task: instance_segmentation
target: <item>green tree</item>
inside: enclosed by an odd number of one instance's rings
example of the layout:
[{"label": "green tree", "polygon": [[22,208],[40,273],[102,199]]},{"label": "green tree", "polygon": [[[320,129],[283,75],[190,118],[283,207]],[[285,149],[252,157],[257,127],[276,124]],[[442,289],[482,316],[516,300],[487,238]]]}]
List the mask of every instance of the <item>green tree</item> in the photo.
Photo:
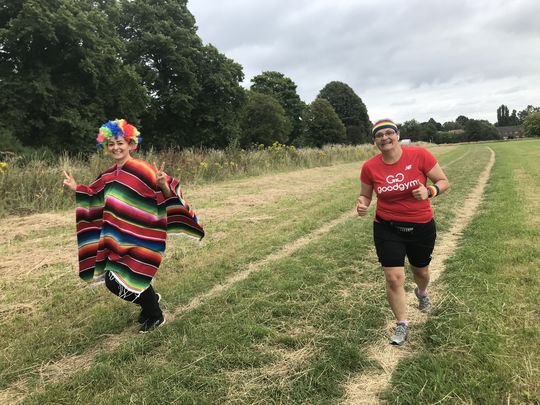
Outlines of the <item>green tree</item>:
[{"label": "green tree", "polygon": [[187,0],[122,0],[122,12],[118,17],[119,31],[127,44],[126,61],[135,66],[142,79],[150,98],[146,111],[141,115],[142,129],[147,140],[156,147],[170,146],[182,147],[195,145],[214,147],[224,147],[231,137],[237,136],[239,131],[238,118],[244,102],[244,92],[240,85],[243,75],[241,66],[223,55],[212,45],[203,45],[196,32],[195,20],[187,7]]},{"label": "green tree", "polygon": [[301,143],[305,146],[312,146],[321,147],[327,144],[338,144],[346,142],[346,129],[339,117],[328,100],[321,98],[316,98],[307,108],[305,114],[305,122],[306,130]]},{"label": "green tree", "polygon": [[448,131],[460,129],[462,128],[459,124],[454,121],[448,121],[443,124],[443,129],[444,131]]},{"label": "green tree", "polygon": [[12,152],[14,153],[21,152],[25,149],[16,137],[15,137],[9,129],[0,126],[0,159],[2,158],[1,152]]},{"label": "green tree", "polygon": [[292,131],[289,138],[292,143],[297,137],[301,135],[303,126],[301,117],[305,106],[296,91],[297,87],[293,81],[279,72],[273,71],[266,71],[252,78],[251,90],[264,94],[273,96],[280,104],[283,108],[287,117],[291,121]]},{"label": "green tree", "polygon": [[478,141],[499,139],[500,136],[497,130],[492,124],[485,120],[481,120],[469,119],[465,125],[465,141]]},{"label": "green tree", "polygon": [[461,129],[465,129],[464,128],[466,124],[469,120],[469,118],[465,116],[461,115],[457,117],[455,121],[460,127]]},{"label": "green tree", "polygon": [[398,127],[399,128],[401,139],[410,139],[413,141],[418,141],[422,140],[422,127],[420,123],[414,119],[406,121]]},{"label": "green tree", "polygon": [[291,132],[291,124],[285,113],[283,108],[273,96],[253,91],[247,91],[247,102],[241,115],[240,124],[241,129],[240,144],[243,146],[250,146],[259,144],[270,145],[275,142],[286,143]]},{"label": "green tree", "polygon": [[540,137],[540,112],[532,112],[527,115],[522,125],[523,130],[527,136],[532,137]]},{"label": "green tree", "polygon": [[514,110],[512,110],[512,114],[509,117],[509,122],[508,124],[512,126],[516,126],[520,124],[519,118],[517,116],[517,112],[514,108]]},{"label": "green tree", "polygon": [[497,110],[497,125],[500,126],[506,126],[510,125],[510,118],[509,111],[508,107],[503,104]]},{"label": "green tree", "polygon": [[140,84],[140,78],[132,66],[122,63],[123,44],[109,20],[103,5],[107,3],[108,11],[114,9],[114,4],[105,2],[99,3],[88,0],[50,0],[46,1],[28,0],[11,0],[0,7],[0,107],[0,124],[24,145],[33,147],[46,146],[54,150],[84,151],[93,149],[93,137],[99,125],[107,119],[124,117],[134,122],[146,104],[145,88]]},{"label": "green tree", "polygon": [[[199,62],[202,57],[202,42],[196,33],[195,19],[186,7],[187,0],[121,0],[122,10],[117,23],[120,34],[127,44],[126,61],[135,66],[150,96],[146,111],[142,115],[142,133],[146,140],[159,147],[168,145],[187,146],[192,144],[193,130],[192,116],[195,106],[195,100],[202,88],[197,72]],[[200,136],[194,135],[199,140]]]},{"label": "green tree", "polygon": [[401,137],[403,139],[410,139],[413,141],[417,141],[434,142],[437,134],[437,129],[436,122],[432,119],[427,122],[419,123],[414,119],[405,122],[399,126]]},{"label": "green tree", "polygon": [[535,112],[540,112],[540,107],[535,107],[531,105],[528,105],[525,109],[517,113],[518,119],[520,124],[524,122],[528,115]]},{"label": "green tree", "polygon": [[220,54],[213,45],[207,45],[202,49],[197,71],[197,79],[201,87],[194,101],[194,107],[188,127],[192,128],[191,144],[207,147],[221,148],[227,146],[231,139],[238,137],[240,133],[239,118],[246,101],[245,90],[239,85],[243,79],[242,66]]},{"label": "green tree", "polygon": [[436,132],[438,133],[433,137],[433,142],[437,144],[444,144],[461,142],[465,140],[464,134],[462,130],[458,133],[455,132],[455,130],[445,132],[443,131]]},{"label": "green tree", "polygon": [[420,141],[431,142],[433,142],[433,140],[437,133],[437,127],[435,122],[430,120],[430,121],[422,123],[421,126],[421,130]]},{"label": "green tree", "polygon": [[434,118],[430,118],[427,123],[428,124],[434,127],[435,127],[436,131],[442,131],[443,129],[443,128],[442,124],[441,124],[433,119]]},{"label": "green tree", "polygon": [[353,144],[368,143],[371,138],[370,127],[371,129],[371,123],[369,119],[366,106],[352,88],[346,84],[338,81],[332,81],[326,85],[319,93],[318,97],[328,100],[346,128],[346,137],[348,143]]}]

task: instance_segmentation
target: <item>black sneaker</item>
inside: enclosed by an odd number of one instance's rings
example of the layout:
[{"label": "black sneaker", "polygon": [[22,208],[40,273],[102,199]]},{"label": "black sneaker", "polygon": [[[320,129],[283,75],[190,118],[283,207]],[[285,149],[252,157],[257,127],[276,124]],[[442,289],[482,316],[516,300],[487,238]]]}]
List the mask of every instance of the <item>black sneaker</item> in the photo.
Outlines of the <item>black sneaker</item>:
[{"label": "black sneaker", "polygon": [[164,325],[166,321],[164,316],[163,314],[158,318],[150,318],[145,321],[142,325],[139,330],[139,333],[146,333]]},{"label": "black sneaker", "polygon": [[[142,310],[141,310],[140,314],[138,318],[138,322],[139,324],[143,324],[148,318],[148,316],[146,316]],[[158,296],[158,304],[161,300],[161,295],[158,293],[155,294]]]}]

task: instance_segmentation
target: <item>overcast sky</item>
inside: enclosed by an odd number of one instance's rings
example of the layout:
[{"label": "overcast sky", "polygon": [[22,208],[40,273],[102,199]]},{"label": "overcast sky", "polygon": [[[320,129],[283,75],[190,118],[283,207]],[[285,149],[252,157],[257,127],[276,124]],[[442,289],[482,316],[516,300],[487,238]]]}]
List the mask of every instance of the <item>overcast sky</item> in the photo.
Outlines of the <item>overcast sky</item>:
[{"label": "overcast sky", "polygon": [[242,65],[245,77],[244,86],[249,88],[251,79],[264,71],[279,71],[294,81],[299,95],[304,102],[311,103],[323,87],[332,80],[347,83],[365,103],[371,120],[388,117],[400,122],[413,119],[423,122],[432,117],[439,122],[454,121],[459,115],[496,122],[496,110],[502,103],[519,112],[529,105],[540,106],[540,0],[244,0],[188,0],[188,8],[195,17],[199,35],[205,43],[212,43],[222,53]]}]

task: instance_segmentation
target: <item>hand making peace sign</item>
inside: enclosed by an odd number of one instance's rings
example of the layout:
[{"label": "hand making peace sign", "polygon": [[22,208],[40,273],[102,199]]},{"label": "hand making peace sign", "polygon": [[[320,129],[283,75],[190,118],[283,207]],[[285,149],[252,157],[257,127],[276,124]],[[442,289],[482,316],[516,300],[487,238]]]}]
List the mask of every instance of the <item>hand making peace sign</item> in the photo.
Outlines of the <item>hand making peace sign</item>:
[{"label": "hand making peace sign", "polygon": [[157,182],[161,189],[162,187],[167,185],[167,179],[168,175],[163,171],[164,169],[164,165],[165,163],[163,162],[160,167],[156,172]]},{"label": "hand making peace sign", "polygon": [[159,186],[163,193],[167,198],[171,196],[171,191],[169,186],[167,182],[168,175],[164,171],[164,167],[165,163],[163,162],[160,167],[156,172],[156,178],[158,187]]},{"label": "hand making peace sign", "polygon": [[71,190],[76,191],[77,185],[77,184],[71,172],[65,170],[63,171],[64,177],[64,179],[63,184],[71,189]]}]

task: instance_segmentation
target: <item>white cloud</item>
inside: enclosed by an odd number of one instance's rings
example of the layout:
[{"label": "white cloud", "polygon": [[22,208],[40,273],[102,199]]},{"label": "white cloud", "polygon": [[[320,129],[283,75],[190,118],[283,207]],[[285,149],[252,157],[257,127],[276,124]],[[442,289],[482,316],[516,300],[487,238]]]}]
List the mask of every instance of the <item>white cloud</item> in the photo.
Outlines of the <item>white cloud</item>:
[{"label": "white cloud", "polygon": [[441,122],[453,120],[459,115],[496,121],[496,108],[502,104],[519,111],[529,105],[540,106],[540,59],[536,56],[540,42],[540,28],[535,16],[540,15],[540,3],[536,0],[516,0],[511,2],[499,0],[454,1],[392,0],[367,1],[341,0],[299,0],[295,1],[273,0],[258,2],[243,0],[190,0],[187,7],[195,16],[202,41],[212,43],[223,53],[243,66],[246,79],[243,85],[248,86],[252,77],[266,70],[279,71],[297,83],[299,96],[308,104],[328,82],[336,80],[348,83],[364,101],[372,120],[388,115],[399,121],[414,119],[424,121],[432,117]]}]

